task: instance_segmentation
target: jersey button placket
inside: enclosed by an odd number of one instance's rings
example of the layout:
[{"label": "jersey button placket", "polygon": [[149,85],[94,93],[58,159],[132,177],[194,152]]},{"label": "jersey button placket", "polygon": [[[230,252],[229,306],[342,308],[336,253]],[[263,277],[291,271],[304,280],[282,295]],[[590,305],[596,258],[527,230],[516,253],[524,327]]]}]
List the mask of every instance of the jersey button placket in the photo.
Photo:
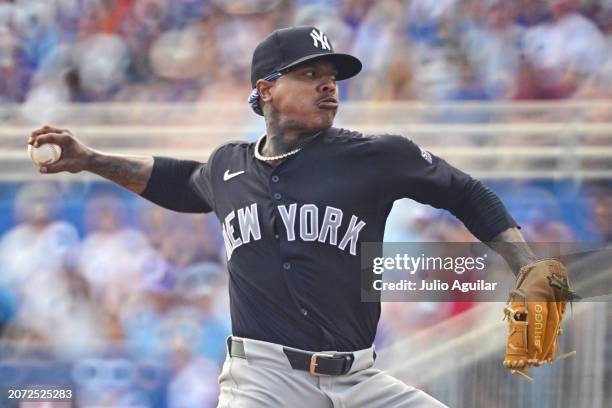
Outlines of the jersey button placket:
[{"label": "jersey button placket", "polygon": [[[272,189],[279,188],[278,184],[280,180],[280,177],[277,175],[275,174],[270,177],[271,183],[272,185],[276,184],[276,186],[274,187],[272,187]],[[273,194],[273,198],[278,201],[282,199],[282,194],[279,192],[274,192]]]}]

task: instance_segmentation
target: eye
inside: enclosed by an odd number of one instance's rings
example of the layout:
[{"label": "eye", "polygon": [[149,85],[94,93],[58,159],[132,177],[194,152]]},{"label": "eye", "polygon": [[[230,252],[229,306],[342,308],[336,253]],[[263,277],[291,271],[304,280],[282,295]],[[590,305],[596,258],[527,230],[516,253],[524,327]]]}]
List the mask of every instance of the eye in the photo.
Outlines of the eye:
[{"label": "eye", "polygon": [[304,75],[309,77],[314,78],[316,75],[315,71],[306,71],[304,74]]}]

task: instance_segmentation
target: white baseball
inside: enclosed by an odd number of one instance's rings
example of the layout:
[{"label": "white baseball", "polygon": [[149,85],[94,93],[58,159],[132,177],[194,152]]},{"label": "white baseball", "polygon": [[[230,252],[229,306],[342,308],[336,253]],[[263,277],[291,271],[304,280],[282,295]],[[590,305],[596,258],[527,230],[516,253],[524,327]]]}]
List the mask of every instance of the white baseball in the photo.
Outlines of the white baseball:
[{"label": "white baseball", "polygon": [[59,145],[51,143],[47,143],[37,147],[31,146],[33,145],[28,145],[28,154],[31,160],[36,164],[40,166],[51,164],[57,162],[60,158],[62,153],[62,149]]}]

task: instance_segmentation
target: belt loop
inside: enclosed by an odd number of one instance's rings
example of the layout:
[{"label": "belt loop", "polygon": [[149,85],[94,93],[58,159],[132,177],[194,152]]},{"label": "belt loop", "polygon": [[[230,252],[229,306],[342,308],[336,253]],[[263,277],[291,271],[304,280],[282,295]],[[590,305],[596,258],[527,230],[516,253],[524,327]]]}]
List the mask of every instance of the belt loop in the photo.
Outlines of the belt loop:
[{"label": "belt loop", "polygon": [[226,342],[227,354],[231,356],[231,349],[232,337],[231,335],[227,337]]}]

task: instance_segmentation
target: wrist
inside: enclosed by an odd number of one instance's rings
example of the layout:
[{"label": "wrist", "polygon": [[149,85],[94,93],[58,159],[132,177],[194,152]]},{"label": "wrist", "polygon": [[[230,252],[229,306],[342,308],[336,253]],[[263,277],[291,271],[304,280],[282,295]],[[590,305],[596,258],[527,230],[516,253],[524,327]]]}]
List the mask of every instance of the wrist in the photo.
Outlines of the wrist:
[{"label": "wrist", "polygon": [[99,159],[102,155],[101,153],[93,149],[89,148],[85,148],[84,153],[84,166],[83,170],[95,173],[97,165]]}]

